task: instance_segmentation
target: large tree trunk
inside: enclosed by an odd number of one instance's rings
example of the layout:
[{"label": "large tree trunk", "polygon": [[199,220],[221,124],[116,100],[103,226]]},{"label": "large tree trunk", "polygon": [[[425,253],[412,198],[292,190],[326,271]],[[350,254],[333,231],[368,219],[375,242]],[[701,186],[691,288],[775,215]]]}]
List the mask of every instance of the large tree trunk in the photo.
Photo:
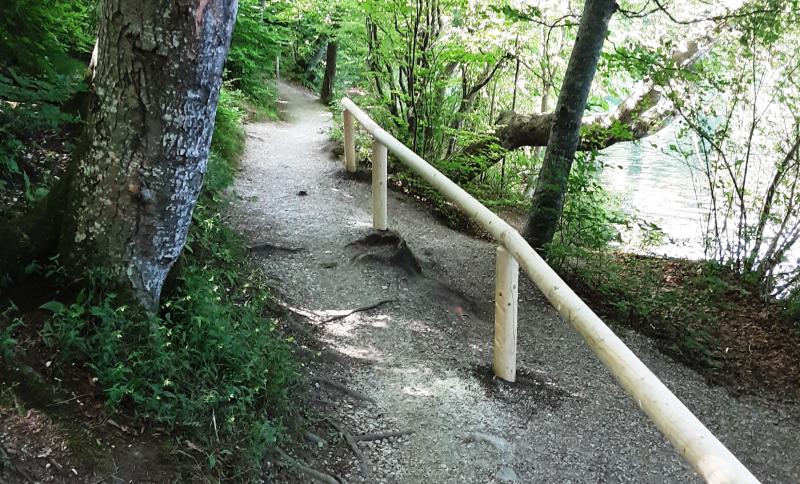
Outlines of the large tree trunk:
[{"label": "large tree trunk", "polygon": [[615,0],[586,0],[577,35],[559,95],[549,138],[542,167],[533,196],[531,211],[522,236],[537,250],[542,250],[552,239],[562,212],[568,176],[580,138],[581,123],[589,92],[608,27],[609,20],[617,7]]},{"label": "large tree trunk", "polygon": [[326,105],[330,103],[333,94],[336,72],[336,68],[338,48],[338,42],[335,40],[330,40],[327,45],[326,63],[325,70],[320,92],[320,98],[322,103]]},{"label": "large tree trunk", "polygon": [[102,270],[123,297],[151,311],[157,308],[162,287],[168,272],[182,251],[206,168],[221,82],[223,66],[229,46],[237,9],[237,0],[104,0],[102,4],[94,87],[95,96],[87,125],[87,149],[77,161],[70,184],[60,246],[61,257],[67,268],[77,274],[93,269]]}]

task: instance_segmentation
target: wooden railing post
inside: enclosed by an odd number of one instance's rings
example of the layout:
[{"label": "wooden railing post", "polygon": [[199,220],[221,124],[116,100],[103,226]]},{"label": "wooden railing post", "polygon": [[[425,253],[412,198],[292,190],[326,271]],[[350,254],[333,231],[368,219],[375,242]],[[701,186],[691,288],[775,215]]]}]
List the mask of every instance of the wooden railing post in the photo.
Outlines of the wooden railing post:
[{"label": "wooden railing post", "polygon": [[[351,100],[344,98],[341,103],[374,139],[373,152],[373,223],[376,228],[386,228],[386,159],[388,147],[399,161],[403,163],[459,208],[504,246],[498,250],[497,281],[497,312],[496,323],[502,321],[516,322],[518,268],[521,267],[563,318],[575,327],[588,345],[638,405],[695,469],[702,478],[714,483],[720,482],[758,484],[758,480],[636,356],[544,261],[515,229],[378,125]],[[502,378],[499,357],[510,350],[516,351],[516,324],[497,324],[498,331],[495,335],[495,372]],[[514,378],[515,357],[511,357],[514,365],[509,377]]]},{"label": "wooden railing post", "polygon": [[495,303],[495,326],[493,352],[493,364],[494,372],[497,377],[510,382],[515,382],[516,366],[517,335],[518,293],[518,283],[519,265],[515,258],[502,245],[497,247],[496,256]]},{"label": "wooden railing post", "polygon": [[354,173],[356,169],[354,129],[354,119],[352,113],[345,109],[343,112],[344,136],[345,148],[345,168],[347,172]]},{"label": "wooden railing post", "polygon": [[386,230],[388,225],[387,208],[387,158],[388,152],[387,147],[378,141],[374,139],[372,154],[372,204],[373,228],[379,230]]}]

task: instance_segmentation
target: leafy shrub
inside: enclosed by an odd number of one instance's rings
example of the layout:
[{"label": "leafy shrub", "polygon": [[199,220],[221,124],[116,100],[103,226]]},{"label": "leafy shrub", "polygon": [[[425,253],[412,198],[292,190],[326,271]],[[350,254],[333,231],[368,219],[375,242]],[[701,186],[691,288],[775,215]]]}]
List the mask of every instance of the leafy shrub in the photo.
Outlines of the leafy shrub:
[{"label": "leafy shrub", "polygon": [[17,341],[14,337],[14,331],[24,323],[19,317],[15,317],[18,311],[17,307],[13,304],[11,304],[0,312],[0,361],[10,359],[14,354]]},{"label": "leafy shrub", "polygon": [[231,83],[232,87],[242,92],[257,110],[256,114],[268,117],[275,117],[275,101],[277,97],[277,91],[271,84],[275,69],[275,62],[282,48],[281,44],[286,37],[286,29],[274,24],[270,25],[265,22],[266,11],[262,9],[259,0],[243,0],[240,5],[233,37],[226,64],[226,77]]},{"label": "leafy shrub", "polygon": [[620,209],[618,203],[603,187],[599,178],[603,166],[594,153],[578,153],[568,179],[566,199],[558,231],[549,249],[548,260],[555,269],[567,269],[566,265],[588,257],[593,253],[606,250],[611,242],[619,239],[619,233],[615,226],[627,223],[627,219]]},{"label": "leafy shrub", "polygon": [[[65,362],[84,362],[97,378],[112,409],[130,409],[136,416],[172,426],[189,435],[206,450],[209,468],[220,467],[222,473],[231,466],[258,469],[258,459],[276,443],[289,408],[289,394],[298,381],[289,345],[270,318],[270,296],[256,270],[243,263],[245,252],[242,239],[224,225],[213,201],[207,195],[204,203],[198,206],[186,251],[181,260],[176,291],[162,304],[162,312],[159,316],[141,314],[117,303],[114,294],[101,295],[102,279],[95,277],[98,289],[84,291],[69,305],[52,302],[42,306],[54,313],[41,330],[44,341],[56,350],[58,358]],[[212,178],[221,177],[216,171],[229,171],[229,166],[218,164],[218,156],[210,169]]]},{"label": "leafy shrub", "polygon": [[[220,157],[224,160],[236,160],[243,154],[245,142],[245,133],[242,124],[246,116],[246,101],[243,93],[231,87],[227,82],[220,92],[220,100],[218,106],[214,131],[212,139],[212,149],[215,156]],[[217,169],[215,174],[222,174],[226,171]]]},{"label": "leafy shrub", "polygon": [[[33,170],[21,166],[24,156],[42,151],[38,145],[45,140],[52,139],[62,130],[65,124],[72,123],[78,119],[73,115],[61,111],[60,105],[87,87],[75,76],[69,75],[53,74],[47,77],[36,78],[19,74],[15,69],[10,68],[6,70],[7,76],[0,73],[0,191],[11,181],[26,185],[26,189],[30,188],[31,182],[28,172]],[[29,164],[41,160],[33,160]]]},{"label": "leafy shrub", "polygon": [[800,290],[795,290],[785,299],[784,303],[783,318],[790,328],[800,331]]},{"label": "leafy shrub", "polygon": [[[100,298],[83,291],[74,303],[66,306],[51,302],[43,307],[53,311],[53,317],[45,324],[42,335],[46,343],[57,349],[58,357],[65,362],[85,362],[97,378],[112,409],[129,408],[138,416],[177,427],[193,436],[207,449],[209,460],[242,464],[242,456],[234,455],[230,448],[235,445],[253,455],[261,455],[271,445],[275,444],[282,417],[288,409],[288,393],[296,379],[288,345],[279,337],[273,321],[263,318],[269,295],[252,287],[237,295],[235,290],[246,284],[236,270],[192,261],[181,272],[177,294],[164,303],[164,313],[159,317],[132,313],[129,308],[116,304],[113,293]],[[222,444],[214,442],[218,434]]]},{"label": "leafy shrub", "polygon": [[47,0],[4,0],[0,17],[0,64],[4,67],[13,67],[28,75],[32,76],[74,72],[88,65],[84,60],[78,61],[71,56],[87,57],[91,51],[95,40],[96,12],[96,0],[73,0],[68,2]]},{"label": "leafy shrub", "polygon": [[83,362],[98,379],[110,408],[129,411],[139,418],[169,425],[201,446],[207,455],[207,466],[223,477],[236,473],[240,478],[257,473],[264,455],[275,446],[291,410],[290,397],[299,379],[288,342],[271,318],[271,298],[264,280],[248,261],[242,238],[223,224],[222,210],[226,201],[225,190],[232,183],[235,164],[244,147],[244,94],[229,87],[223,89],[203,192],[195,210],[185,250],[176,267],[175,287],[164,299],[160,315],[146,315],[119,304],[113,294],[104,293],[103,275],[90,276],[95,284],[67,305],[52,301],[42,307],[54,312],[40,334],[64,362]]}]

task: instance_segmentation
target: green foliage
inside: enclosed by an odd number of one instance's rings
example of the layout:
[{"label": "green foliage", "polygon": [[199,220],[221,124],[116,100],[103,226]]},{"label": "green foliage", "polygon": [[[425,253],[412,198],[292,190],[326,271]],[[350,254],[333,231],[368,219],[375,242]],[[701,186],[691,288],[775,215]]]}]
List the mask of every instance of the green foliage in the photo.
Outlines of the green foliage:
[{"label": "green foliage", "polygon": [[[0,193],[12,182],[24,192],[26,201],[31,202],[45,194],[47,181],[42,179],[42,172],[48,172],[40,165],[53,165],[51,157],[65,148],[52,146],[66,125],[75,121],[75,116],[62,112],[61,106],[85,88],[80,79],[87,63],[94,41],[95,0],[78,0],[71,2],[48,0],[21,1],[8,0],[0,8]],[[86,57],[78,61],[73,56]]]},{"label": "green foliage", "polygon": [[[0,74],[0,192],[9,183],[24,184],[26,193],[34,194],[43,187],[32,187],[30,177],[35,174],[34,166],[48,160],[30,159],[31,155],[46,157],[48,153],[47,144],[59,135],[66,125],[73,123],[77,120],[74,115],[63,112],[60,108],[61,104],[85,89],[85,85],[74,76],[54,74],[46,78],[35,78],[19,74],[15,69],[9,68],[6,75]],[[31,198],[40,198],[40,193]]]},{"label": "green foliage", "polygon": [[70,56],[88,57],[94,44],[95,36],[96,0],[59,1],[55,0],[5,0],[0,8],[0,64],[4,67],[14,67],[29,75],[47,75],[56,72],[63,73],[76,71],[87,66],[86,62],[76,61]]},{"label": "green foliage", "polygon": [[130,410],[138,417],[172,426],[201,446],[207,454],[208,466],[223,476],[234,469],[256,471],[265,452],[274,447],[290,411],[289,396],[298,379],[289,345],[271,318],[271,297],[258,270],[245,262],[246,253],[242,239],[223,223],[219,201],[224,199],[221,192],[232,179],[233,163],[218,155],[211,159],[205,193],[194,214],[194,221],[185,252],[181,259],[174,293],[166,299],[158,316],[137,313],[117,302],[113,294],[103,293],[103,277],[93,276],[95,287],[80,293],[74,301],[67,305],[54,301],[41,306],[53,313],[41,332],[44,341],[54,349],[61,362],[84,362],[97,378],[112,409]]},{"label": "green foliage", "polygon": [[275,63],[286,37],[286,30],[280,26],[268,24],[267,20],[275,5],[270,3],[267,10],[262,10],[258,0],[242,0],[240,5],[233,37],[226,64],[226,76],[232,88],[241,92],[254,107],[257,117],[274,117],[277,92],[271,82],[275,72]]},{"label": "green foliage", "polygon": [[15,330],[23,324],[23,320],[16,316],[18,312],[18,308],[12,303],[0,312],[0,361],[13,359],[14,354],[17,341],[14,336]]},{"label": "green foliage", "polygon": [[618,241],[620,236],[617,227],[628,224],[628,220],[619,207],[619,202],[604,189],[599,177],[603,167],[595,152],[578,153],[568,180],[567,193],[562,217],[558,231],[548,252],[548,262],[558,270],[566,270],[579,264],[582,260],[593,257],[595,253],[607,250],[612,243]]},{"label": "green foliage", "polygon": [[[278,336],[273,322],[265,318],[269,295],[248,285],[246,277],[238,272],[230,256],[221,255],[211,262],[188,261],[179,278],[179,288],[174,296],[165,302],[163,316],[157,317],[131,313],[128,308],[116,304],[112,293],[99,297],[83,291],[68,307],[54,302],[42,307],[54,312],[42,330],[43,340],[56,349],[61,362],[85,362],[103,387],[110,408],[130,408],[137,416],[173,426],[190,435],[218,462],[248,466],[254,464],[244,458],[261,454],[275,444],[281,424],[280,418],[288,411],[288,393],[296,379],[288,345]],[[218,251],[223,255],[232,250],[224,226],[206,223],[199,226],[203,236],[195,238],[207,254]],[[247,456],[237,454],[231,449],[235,445],[248,452]],[[214,440],[218,433],[221,443]]]},{"label": "green foliage", "polygon": [[[212,156],[218,156],[226,160],[236,160],[243,154],[245,142],[245,134],[242,124],[247,114],[247,101],[245,95],[240,91],[234,89],[226,82],[220,93],[220,100],[218,105],[214,131],[212,139]],[[216,193],[218,187],[213,187],[209,193]],[[217,174],[222,174],[224,170],[217,170]]]},{"label": "green foliage", "polygon": [[800,331],[800,290],[795,290],[784,300],[784,308],[782,314],[783,319],[790,328]]},{"label": "green foliage", "polygon": [[715,355],[717,341],[710,331],[718,324],[717,316],[725,301],[719,298],[721,291],[714,289],[724,283],[711,266],[681,280],[680,284],[669,283],[674,272],[682,277],[687,270],[695,271],[695,263],[687,262],[685,269],[678,260],[674,266],[670,261],[654,258],[631,256],[619,256],[602,251],[580,261],[566,277],[589,302],[591,306],[613,324],[622,328],[631,328],[653,337],[666,353],[697,368],[704,369],[720,367]]}]

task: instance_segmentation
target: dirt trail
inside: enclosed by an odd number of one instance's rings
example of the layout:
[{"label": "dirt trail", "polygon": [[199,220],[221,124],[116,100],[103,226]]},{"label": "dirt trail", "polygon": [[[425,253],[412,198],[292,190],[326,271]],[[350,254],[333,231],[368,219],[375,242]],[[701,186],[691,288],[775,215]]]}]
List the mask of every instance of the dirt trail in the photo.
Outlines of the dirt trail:
[{"label": "dirt trail", "polygon": [[[234,223],[252,240],[287,248],[303,248],[300,252],[271,248],[256,253],[288,305],[316,316],[301,323],[313,331],[325,347],[310,368],[315,375],[341,382],[375,400],[360,401],[321,385],[317,397],[343,429],[353,434],[403,430],[413,431],[413,435],[357,444],[372,466],[367,477],[353,454],[340,442],[334,450],[308,451],[306,463],[352,482],[453,483],[518,482],[700,482],[586,347],[577,333],[559,318],[527,280],[521,275],[519,337],[520,382],[513,386],[496,384],[490,376],[493,304],[494,245],[445,228],[411,199],[390,192],[389,226],[401,234],[421,263],[422,274],[386,263],[383,248],[348,245],[370,233],[370,185],[344,176],[341,163],[324,150],[332,117],[310,94],[285,84],[281,88],[287,121],[248,126],[248,148],[235,189],[244,200],[233,210]],[[752,397],[732,397],[720,388],[708,387],[699,375],[659,354],[652,342],[634,333],[622,335],[629,346],[763,482],[800,482],[800,413],[797,407]],[[339,312],[387,299],[393,300],[374,309],[325,323],[319,322]]]}]

